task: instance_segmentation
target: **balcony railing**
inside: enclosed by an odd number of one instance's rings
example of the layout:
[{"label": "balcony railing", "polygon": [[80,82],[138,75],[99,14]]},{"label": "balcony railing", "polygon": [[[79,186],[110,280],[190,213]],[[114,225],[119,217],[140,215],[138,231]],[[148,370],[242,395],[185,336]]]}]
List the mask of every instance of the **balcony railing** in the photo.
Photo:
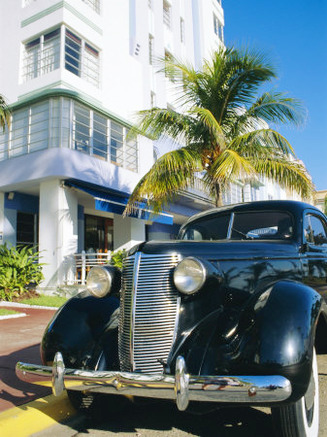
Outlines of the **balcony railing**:
[{"label": "balcony railing", "polygon": [[75,284],[86,285],[86,278],[88,273],[92,267],[101,265],[105,264],[109,262],[111,258],[111,252],[105,253],[98,252],[96,253],[87,253],[83,250],[82,253],[74,254],[75,264]]}]

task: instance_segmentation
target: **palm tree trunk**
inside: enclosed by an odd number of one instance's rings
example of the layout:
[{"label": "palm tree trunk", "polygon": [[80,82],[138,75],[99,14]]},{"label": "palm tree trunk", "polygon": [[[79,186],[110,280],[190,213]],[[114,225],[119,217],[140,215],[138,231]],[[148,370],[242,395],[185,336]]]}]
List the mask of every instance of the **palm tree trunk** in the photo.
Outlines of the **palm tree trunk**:
[{"label": "palm tree trunk", "polygon": [[215,199],[215,206],[218,207],[219,207],[223,206],[223,202],[222,195],[221,187],[219,183],[215,183],[214,189]]}]

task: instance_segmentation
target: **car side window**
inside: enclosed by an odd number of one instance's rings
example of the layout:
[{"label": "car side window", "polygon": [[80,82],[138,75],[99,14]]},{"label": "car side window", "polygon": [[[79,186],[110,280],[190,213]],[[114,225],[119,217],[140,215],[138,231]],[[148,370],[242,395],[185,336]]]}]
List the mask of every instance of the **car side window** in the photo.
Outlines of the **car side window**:
[{"label": "car side window", "polygon": [[230,220],[230,214],[225,214],[223,215],[219,215],[207,218],[200,219],[187,225],[186,227],[182,229],[179,239],[188,240],[210,240],[208,241],[226,239]]},{"label": "car side window", "polygon": [[318,246],[327,245],[327,229],[326,225],[319,217],[312,214],[308,214],[305,216],[304,227],[304,232],[305,238],[308,243],[313,244]]}]

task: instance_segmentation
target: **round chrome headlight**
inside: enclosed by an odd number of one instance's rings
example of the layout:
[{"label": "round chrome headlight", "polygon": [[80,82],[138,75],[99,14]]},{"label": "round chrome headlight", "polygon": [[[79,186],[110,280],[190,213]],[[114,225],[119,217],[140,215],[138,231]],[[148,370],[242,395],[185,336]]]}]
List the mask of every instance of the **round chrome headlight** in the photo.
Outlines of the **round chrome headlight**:
[{"label": "round chrome headlight", "polygon": [[101,298],[107,295],[110,291],[112,284],[112,277],[109,271],[104,268],[95,266],[91,269],[87,277],[87,289],[92,295],[96,297]]},{"label": "round chrome headlight", "polygon": [[174,271],[174,282],[177,289],[184,294],[190,295],[200,290],[204,283],[206,279],[206,270],[204,266],[201,261],[195,258],[189,257],[181,261],[176,267]]}]

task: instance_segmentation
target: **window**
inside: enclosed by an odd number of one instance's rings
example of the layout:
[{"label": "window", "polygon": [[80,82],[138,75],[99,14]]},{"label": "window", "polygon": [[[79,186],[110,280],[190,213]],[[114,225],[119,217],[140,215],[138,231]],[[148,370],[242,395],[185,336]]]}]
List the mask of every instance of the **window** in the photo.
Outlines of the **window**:
[{"label": "window", "polygon": [[182,229],[180,239],[193,240],[220,240],[230,238],[233,240],[272,239],[288,239],[292,237],[293,233],[293,220],[291,216],[285,212],[273,211],[261,211],[259,212],[249,212],[230,214],[223,214],[212,216],[202,218],[190,223]]},{"label": "window", "polygon": [[90,111],[85,107],[76,103],[74,106],[74,113],[73,134],[74,148],[79,151],[87,153],[90,153]]},{"label": "window", "polygon": [[43,149],[60,147],[73,149],[116,164],[132,171],[138,172],[138,147],[137,138],[128,135],[128,128],[116,121],[112,120],[107,116],[67,97],[55,97],[13,111],[11,126],[4,132],[0,131],[0,162],[13,157],[26,154]]},{"label": "window", "polygon": [[85,42],[84,57],[84,67],[82,70],[83,74],[82,77],[90,83],[97,87],[99,86],[99,52],[88,44]]},{"label": "window", "polygon": [[127,137],[125,149],[125,158],[124,167],[132,171],[136,172],[138,168],[138,154],[137,143],[135,138],[129,138],[129,134],[127,131]]},{"label": "window", "polygon": [[81,75],[81,60],[82,40],[67,29],[66,28],[65,43],[65,69],[79,76]]},{"label": "window", "polygon": [[81,0],[85,3],[90,7],[97,13],[100,14],[100,0]]},{"label": "window", "polygon": [[156,107],[156,96],[155,92],[151,91],[150,98],[150,104],[151,108]]},{"label": "window", "polygon": [[[50,32],[28,42],[24,45],[23,68],[23,79],[25,82],[50,72],[60,67],[60,39],[61,30],[59,28]],[[64,55],[64,68],[74,74],[87,81],[97,87],[99,87],[100,81],[99,73],[100,69],[100,60],[99,51],[68,29],[65,29]]]},{"label": "window", "polygon": [[312,244],[321,246],[322,245],[327,245],[327,229],[326,224],[322,222],[320,218],[316,216],[311,214],[307,214],[305,218],[304,225],[304,230],[305,238],[307,242]]},{"label": "window", "polygon": [[180,21],[180,39],[181,43],[185,43],[185,22],[183,18],[181,16]]},{"label": "window", "polygon": [[276,211],[264,211],[260,212],[256,212],[236,213],[233,222],[231,232],[231,239],[235,240],[248,239],[290,239],[293,234],[293,223],[292,218],[288,213]]},{"label": "window", "polygon": [[41,65],[42,71],[41,73],[42,75],[50,72],[58,68],[60,63],[60,29],[56,29],[56,30],[45,35],[43,41],[43,46],[42,61]]},{"label": "window", "polygon": [[34,2],[38,0],[23,0],[23,7],[27,7],[28,6]]},{"label": "window", "polygon": [[108,153],[108,143],[107,124],[108,120],[104,117],[99,114],[94,113],[93,118],[93,154],[103,159],[107,159]]},{"label": "window", "polygon": [[25,45],[24,59],[23,76],[25,81],[30,80],[40,75],[40,63],[41,51],[40,38],[38,38],[26,44]]},{"label": "window", "polygon": [[31,152],[46,148],[48,144],[49,120],[49,103],[50,102],[47,101],[31,106],[29,113],[29,130],[30,130],[28,146],[29,146],[29,151]]},{"label": "window", "polygon": [[169,3],[165,0],[163,2],[163,21],[166,26],[170,29],[171,27],[171,7]]},{"label": "window", "polygon": [[221,22],[219,20],[215,14],[213,14],[213,18],[214,32],[221,41],[223,42],[224,38],[223,37],[223,26]]},{"label": "window", "polygon": [[[168,64],[169,63],[173,61],[173,55],[167,50],[165,50],[165,56],[164,54],[165,60]],[[165,68],[165,77],[169,78],[172,82],[174,81],[172,76],[168,73],[170,73],[169,65],[166,65]]]},{"label": "window", "polygon": [[223,215],[205,218],[201,220],[196,221],[196,223],[191,223],[183,229],[179,238],[183,240],[221,240],[227,238],[230,219],[230,215],[228,214]]},{"label": "window", "polygon": [[27,153],[28,137],[28,120],[29,112],[27,108],[26,108],[15,111],[12,118],[12,129],[11,146],[9,151],[10,157],[21,155]]},{"label": "window", "polygon": [[23,79],[25,82],[50,72],[58,68],[60,64],[60,29],[57,29],[30,41],[24,45],[23,66]]},{"label": "window", "polygon": [[113,220],[97,216],[85,215],[85,249],[88,254],[99,252],[105,252],[113,250]]},{"label": "window", "polygon": [[17,216],[16,239],[16,244],[19,245],[29,246],[33,247],[37,245],[38,241],[37,240],[38,232],[37,234],[38,224],[38,217],[36,214],[17,212]]},{"label": "window", "polygon": [[153,56],[154,42],[154,38],[150,33],[149,38],[149,64],[152,65],[153,65]]},{"label": "window", "polygon": [[93,84],[95,86],[99,87],[99,52],[94,48],[69,30],[66,28],[65,43],[65,69]]},{"label": "window", "polygon": [[111,144],[110,153],[110,160],[117,165],[122,165],[123,161],[123,127],[115,122],[111,122],[111,137],[110,146]]}]

